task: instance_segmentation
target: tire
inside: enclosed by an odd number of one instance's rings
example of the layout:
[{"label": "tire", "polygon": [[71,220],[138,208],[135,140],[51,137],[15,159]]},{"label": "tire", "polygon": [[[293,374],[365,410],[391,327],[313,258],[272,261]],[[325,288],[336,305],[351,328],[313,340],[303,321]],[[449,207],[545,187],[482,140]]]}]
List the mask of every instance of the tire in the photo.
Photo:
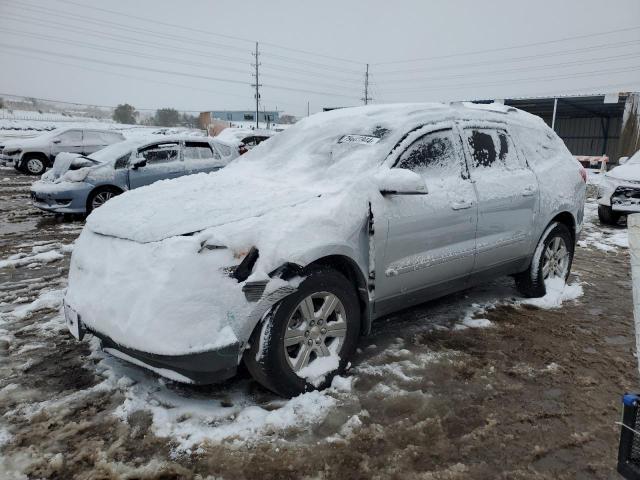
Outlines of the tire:
[{"label": "tire", "polygon": [[86,207],[86,213],[87,215],[97,208],[105,203],[110,199],[122,193],[122,190],[116,187],[98,187],[92,191],[88,197]]},{"label": "tire", "polygon": [[618,213],[614,212],[610,206],[598,205],[598,217],[601,224],[614,226],[617,225],[621,215]]},{"label": "tire", "polygon": [[38,176],[42,175],[46,171],[47,165],[47,161],[42,157],[38,155],[27,155],[22,160],[20,164],[21,171],[29,175]]},{"label": "tire", "polygon": [[[546,293],[545,283],[546,278],[559,277],[566,281],[570,273],[571,269],[575,246],[574,239],[566,225],[559,223],[552,223],[547,228],[537,246],[529,267],[526,271],[515,276],[516,286],[520,293],[526,297],[543,297]],[[566,248],[566,255],[561,255],[561,250],[557,249],[558,254],[553,254],[559,244]],[[547,252],[551,252],[552,257],[547,257]]]},{"label": "tire", "polygon": [[[329,267],[311,270],[296,292],[281,300],[255,329],[252,335],[249,348],[244,354],[244,362],[254,379],[273,392],[284,397],[292,397],[307,391],[328,386],[335,375],[343,372],[355,350],[360,332],[360,309],[355,287],[341,274]],[[320,358],[329,354],[331,350],[338,354],[337,368],[316,377],[307,379],[297,375],[296,371],[311,365]],[[329,305],[334,306],[328,316],[321,315],[322,308]],[[310,305],[315,312],[313,316],[309,313]],[[285,334],[288,338],[289,346],[285,346]]]}]

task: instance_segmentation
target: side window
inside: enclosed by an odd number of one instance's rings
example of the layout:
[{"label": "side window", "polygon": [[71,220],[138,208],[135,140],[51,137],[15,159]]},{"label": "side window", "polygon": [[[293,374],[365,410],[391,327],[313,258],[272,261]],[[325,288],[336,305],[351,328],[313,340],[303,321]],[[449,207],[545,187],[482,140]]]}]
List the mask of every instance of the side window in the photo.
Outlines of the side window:
[{"label": "side window", "polygon": [[176,143],[164,143],[160,144],[152,145],[139,150],[140,155],[144,157],[148,164],[168,163],[179,159],[179,145]]},{"label": "side window", "polygon": [[472,167],[477,169],[480,168],[504,168],[512,170],[524,167],[521,163],[512,140],[510,136],[503,130],[483,129],[465,129],[465,134],[472,159]]},{"label": "side window", "polygon": [[427,177],[440,177],[450,175],[461,175],[460,164],[454,144],[453,133],[451,129],[447,129],[426,134],[412,143],[400,157],[396,167],[408,169]]},{"label": "side window", "polygon": [[131,154],[130,152],[120,157],[115,161],[114,166],[115,169],[122,169],[128,167]]},{"label": "side window", "polygon": [[499,147],[498,152],[498,158],[503,162],[507,169],[512,170],[523,168],[525,166],[518,155],[514,144],[512,138],[503,131],[497,131],[496,133]]},{"label": "side window", "polygon": [[56,138],[61,141],[61,144],[66,145],[79,145],[82,141],[82,132],[79,130],[72,130],[63,133]]},{"label": "side window", "polygon": [[210,145],[206,142],[185,142],[184,159],[197,160],[205,160],[220,159],[220,156],[217,151],[214,151]]},{"label": "side window", "polygon": [[469,148],[470,149],[474,168],[483,167],[490,167],[495,164],[497,157],[496,150],[492,136],[489,130],[467,130],[467,140]]},{"label": "side window", "polygon": [[84,131],[84,143],[87,145],[98,145],[105,144],[107,143],[103,141],[101,136],[99,132],[89,131]]},{"label": "side window", "polygon": [[230,156],[232,152],[231,148],[226,145],[224,145],[220,143],[216,143],[216,145],[217,149],[221,152],[223,156],[227,157]]}]

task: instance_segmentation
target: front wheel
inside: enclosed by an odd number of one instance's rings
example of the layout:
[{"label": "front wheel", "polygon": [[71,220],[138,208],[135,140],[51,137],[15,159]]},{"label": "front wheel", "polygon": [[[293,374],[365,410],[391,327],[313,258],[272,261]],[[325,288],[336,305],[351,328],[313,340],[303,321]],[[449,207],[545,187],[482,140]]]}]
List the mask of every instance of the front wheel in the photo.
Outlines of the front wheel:
[{"label": "front wheel", "polygon": [[37,176],[42,175],[46,170],[46,164],[42,157],[35,156],[27,157],[24,161],[23,159],[22,169],[26,174]]},{"label": "front wheel", "polygon": [[122,193],[122,191],[114,187],[101,187],[94,190],[89,196],[86,207],[86,211],[87,215],[97,208],[98,208],[112,198]]},{"label": "front wheel", "polygon": [[566,282],[570,273],[575,247],[573,238],[569,230],[564,224],[554,223],[547,228],[536,249],[529,268],[525,271],[515,276],[517,289],[526,297],[541,297],[546,294],[545,281],[556,277]]},{"label": "front wheel", "polygon": [[600,223],[606,225],[610,225],[614,226],[617,225],[620,218],[620,214],[613,211],[610,206],[602,205],[598,205],[598,215]]},{"label": "front wheel", "polygon": [[356,347],[360,331],[360,310],[355,288],[343,275],[331,269],[324,268],[311,271],[300,285],[298,290],[275,305],[271,312],[255,330],[251,340],[251,345],[244,355],[244,361],[253,377],[265,387],[282,396],[291,397],[312,389],[327,387],[335,375],[344,371]]}]

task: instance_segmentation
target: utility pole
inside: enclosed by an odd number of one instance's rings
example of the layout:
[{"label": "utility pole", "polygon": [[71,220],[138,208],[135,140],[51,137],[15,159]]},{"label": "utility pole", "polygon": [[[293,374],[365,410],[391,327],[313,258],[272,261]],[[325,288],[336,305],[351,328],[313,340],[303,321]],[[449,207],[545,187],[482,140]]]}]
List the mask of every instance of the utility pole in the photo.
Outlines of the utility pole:
[{"label": "utility pole", "polygon": [[308,100],[307,105],[307,118],[310,114],[310,103]]},{"label": "utility pole", "polygon": [[255,72],[253,75],[255,78],[255,84],[250,85],[255,88],[256,114],[256,129],[260,128],[259,127],[259,104],[260,98],[259,87],[263,86],[259,82],[259,68],[260,64],[259,59],[259,45],[256,41],[255,49],[255,53],[251,54],[255,57],[255,64],[251,64],[255,67]]},{"label": "utility pole", "polygon": [[364,96],[362,99],[365,105],[369,105],[368,104],[372,99],[369,95],[369,64],[366,64],[366,68],[364,82]]}]

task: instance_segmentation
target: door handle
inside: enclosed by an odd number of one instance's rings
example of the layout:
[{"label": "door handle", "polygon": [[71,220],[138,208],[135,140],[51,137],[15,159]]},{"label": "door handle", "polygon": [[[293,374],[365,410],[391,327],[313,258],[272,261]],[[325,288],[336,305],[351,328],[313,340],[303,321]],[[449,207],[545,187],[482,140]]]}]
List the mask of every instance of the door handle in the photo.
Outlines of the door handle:
[{"label": "door handle", "polygon": [[451,202],[451,208],[454,210],[459,210],[471,208],[473,206],[473,202],[471,202],[466,200],[462,200],[462,201]]},{"label": "door handle", "polygon": [[531,185],[527,185],[523,190],[522,195],[525,196],[531,196],[535,194],[536,190],[535,186]]}]

